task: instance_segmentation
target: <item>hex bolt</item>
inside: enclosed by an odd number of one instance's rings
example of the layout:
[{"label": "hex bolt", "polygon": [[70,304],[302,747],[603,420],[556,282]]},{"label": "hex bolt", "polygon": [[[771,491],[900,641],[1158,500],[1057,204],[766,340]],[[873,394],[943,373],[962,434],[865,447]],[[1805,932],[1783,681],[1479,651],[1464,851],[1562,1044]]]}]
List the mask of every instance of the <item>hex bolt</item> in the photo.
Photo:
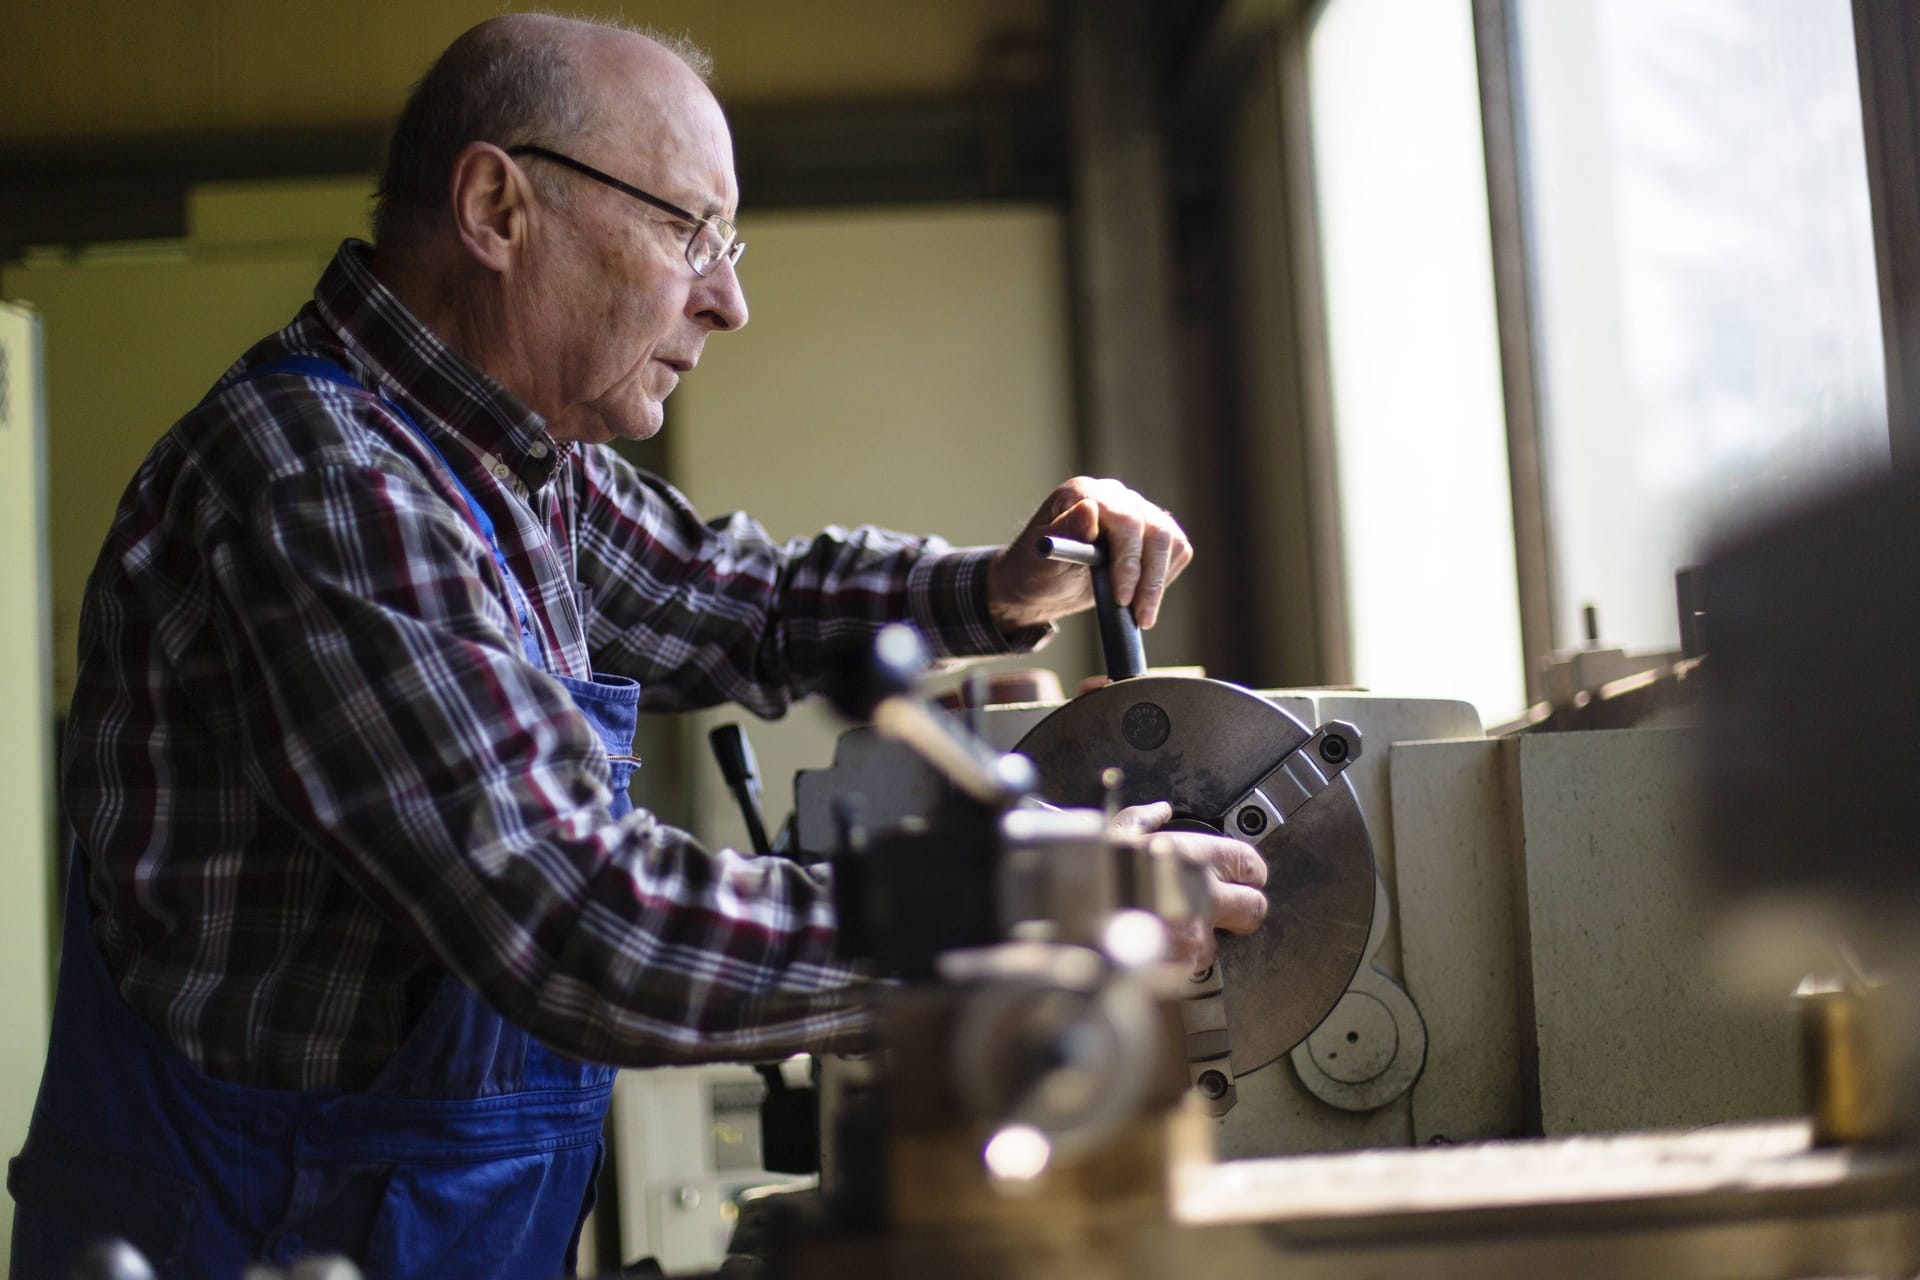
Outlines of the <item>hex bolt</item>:
[{"label": "hex bolt", "polygon": [[1210,1101],[1215,1101],[1224,1097],[1229,1089],[1229,1082],[1225,1075],[1217,1070],[1207,1070],[1198,1077],[1197,1086],[1201,1094]]},{"label": "hex bolt", "polygon": [[1247,805],[1236,815],[1236,825],[1243,834],[1251,836],[1260,834],[1267,826],[1267,816],[1257,805]]},{"label": "hex bolt", "polygon": [[1320,742],[1319,753],[1326,762],[1336,764],[1346,760],[1349,754],[1349,744],[1345,738],[1336,734],[1329,734]]}]

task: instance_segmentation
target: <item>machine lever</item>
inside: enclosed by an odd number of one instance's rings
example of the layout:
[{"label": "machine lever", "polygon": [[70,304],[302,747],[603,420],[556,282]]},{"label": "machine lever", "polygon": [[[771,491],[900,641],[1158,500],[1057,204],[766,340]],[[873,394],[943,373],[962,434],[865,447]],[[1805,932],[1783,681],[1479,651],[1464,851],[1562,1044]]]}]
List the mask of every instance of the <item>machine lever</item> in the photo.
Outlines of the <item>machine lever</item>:
[{"label": "machine lever", "polygon": [[757,762],[741,725],[730,723],[715,727],[709,734],[709,742],[724,778],[740,809],[755,853],[764,856],[774,852],[765,830],[761,804],[761,788]]},{"label": "machine lever", "polygon": [[1045,535],[1037,541],[1036,550],[1040,557],[1088,566],[1090,572],[1095,601],[1095,610],[1108,677],[1114,682],[1142,675],[1146,668],[1143,640],[1131,608],[1118,606],[1108,569],[1109,559],[1106,539],[1103,534],[1093,544]]}]

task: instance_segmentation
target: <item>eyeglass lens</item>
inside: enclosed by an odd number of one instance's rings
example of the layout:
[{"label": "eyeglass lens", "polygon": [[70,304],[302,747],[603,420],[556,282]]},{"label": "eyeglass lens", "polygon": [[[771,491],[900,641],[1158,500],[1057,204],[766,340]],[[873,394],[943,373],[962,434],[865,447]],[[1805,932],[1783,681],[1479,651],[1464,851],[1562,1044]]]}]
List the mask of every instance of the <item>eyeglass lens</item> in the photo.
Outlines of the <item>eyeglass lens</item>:
[{"label": "eyeglass lens", "polygon": [[715,268],[723,257],[728,257],[736,241],[736,231],[732,224],[724,219],[713,217],[699,223],[687,252],[690,263],[698,274],[705,275]]}]

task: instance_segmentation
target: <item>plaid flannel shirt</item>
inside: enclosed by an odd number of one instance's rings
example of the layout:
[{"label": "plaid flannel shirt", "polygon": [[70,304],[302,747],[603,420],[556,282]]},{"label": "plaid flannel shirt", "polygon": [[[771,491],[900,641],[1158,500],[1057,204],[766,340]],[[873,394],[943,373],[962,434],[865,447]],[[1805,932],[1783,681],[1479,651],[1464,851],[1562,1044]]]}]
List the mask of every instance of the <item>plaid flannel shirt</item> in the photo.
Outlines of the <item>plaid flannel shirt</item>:
[{"label": "plaid flannel shirt", "polygon": [[494,522],[551,672],[580,678],[596,670],[640,679],[645,710],[685,709],[729,701],[775,715],[887,621],[912,620],[943,656],[1007,651],[985,610],[985,552],[863,527],[781,545],[740,514],[706,524],[679,493],[600,447],[556,445],[535,415],[423,328],[371,274],[366,245],[347,241],[292,324],[255,347],[152,450],[125,493],[86,591],[77,685],[64,743],[62,802],[89,860],[96,935],[127,1001],[187,1057],[214,1076],[272,1088],[360,1087],[373,1078],[449,971],[545,1043],[582,1058],[624,1064],[769,1055],[840,1039],[857,1025],[823,872],[704,847],[643,811],[611,820],[605,753],[561,686],[526,661],[497,569],[438,458],[378,399],[295,374],[243,380],[247,368],[284,353],[323,355],[407,411],[434,440]]}]

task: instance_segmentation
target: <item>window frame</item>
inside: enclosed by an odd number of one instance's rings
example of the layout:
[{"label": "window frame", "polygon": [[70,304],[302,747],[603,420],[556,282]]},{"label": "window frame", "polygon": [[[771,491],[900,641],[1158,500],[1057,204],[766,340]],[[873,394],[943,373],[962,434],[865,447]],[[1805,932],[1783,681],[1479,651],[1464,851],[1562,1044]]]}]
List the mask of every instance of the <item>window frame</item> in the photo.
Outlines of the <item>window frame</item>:
[{"label": "window frame", "polygon": [[[1537,258],[1525,218],[1525,117],[1515,53],[1515,0],[1469,0],[1474,30],[1510,483],[1525,687],[1530,704],[1545,700],[1545,663],[1554,651],[1578,643],[1582,637],[1554,635],[1553,518],[1543,473],[1540,369],[1531,304]],[[1895,468],[1920,465],[1920,73],[1920,7],[1852,0],[1886,372],[1889,444]],[[1296,429],[1307,455],[1330,459],[1334,426],[1327,396],[1328,358],[1314,224],[1304,51],[1314,16],[1327,0],[1271,5],[1269,32],[1279,77],[1282,145],[1287,158],[1293,297],[1281,301],[1294,313],[1299,349],[1290,355],[1303,380]],[[1343,589],[1314,602],[1322,643],[1323,679],[1348,679],[1353,668]],[[1309,530],[1318,564],[1343,565],[1337,522],[1321,515]],[[1330,464],[1314,467],[1315,508],[1338,513]]]}]

